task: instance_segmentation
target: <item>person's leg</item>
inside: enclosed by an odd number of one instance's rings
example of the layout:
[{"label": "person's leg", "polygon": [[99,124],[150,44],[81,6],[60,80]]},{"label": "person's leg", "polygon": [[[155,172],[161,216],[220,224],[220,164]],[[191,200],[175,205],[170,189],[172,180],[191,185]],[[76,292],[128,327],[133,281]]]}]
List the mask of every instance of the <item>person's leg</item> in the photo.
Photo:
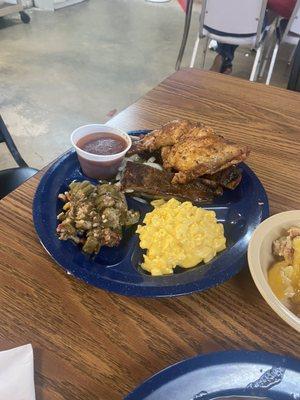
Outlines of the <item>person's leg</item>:
[{"label": "person's leg", "polygon": [[232,69],[232,62],[234,58],[235,49],[239,46],[223,43],[218,42],[218,46],[216,50],[218,54],[215,59],[213,64],[211,68],[211,70],[218,72],[225,73],[230,73]]}]

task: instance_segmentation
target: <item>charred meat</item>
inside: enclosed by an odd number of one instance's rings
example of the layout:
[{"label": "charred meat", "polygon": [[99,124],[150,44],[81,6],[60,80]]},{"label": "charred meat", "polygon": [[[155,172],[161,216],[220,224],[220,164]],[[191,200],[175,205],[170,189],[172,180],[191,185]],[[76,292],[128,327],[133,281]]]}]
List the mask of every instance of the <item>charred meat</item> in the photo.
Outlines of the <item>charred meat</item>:
[{"label": "charred meat", "polygon": [[220,184],[213,188],[205,185],[199,181],[195,181],[187,184],[173,184],[172,181],[174,174],[170,172],[159,170],[150,166],[138,163],[127,162],[121,182],[121,186],[123,191],[150,198],[167,199],[175,198],[182,201],[188,200],[196,204],[201,204],[213,201],[214,196],[222,194],[223,191]]}]

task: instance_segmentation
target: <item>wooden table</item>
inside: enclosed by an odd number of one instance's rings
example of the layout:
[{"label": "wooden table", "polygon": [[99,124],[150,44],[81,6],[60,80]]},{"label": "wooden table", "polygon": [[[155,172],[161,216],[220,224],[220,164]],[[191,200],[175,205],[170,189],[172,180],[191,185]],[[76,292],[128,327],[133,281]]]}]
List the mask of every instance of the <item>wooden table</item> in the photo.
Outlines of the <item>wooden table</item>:
[{"label": "wooden table", "polygon": [[[37,400],[116,400],[121,398],[147,377],[173,363],[197,354],[226,349],[259,349],[300,357],[300,335],[279,319],[264,301],[254,286],[247,268],[229,282],[205,292],[178,298],[151,299],[127,298],[94,288],[68,275],[52,261],[40,244],[34,230],[31,214],[32,199],[40,177],[40,173],[0,202],[0,288],[1,321],[0,326],[0,350],[31,342],[34,347]],[[177,72],[112,120],[109,124],[125,129],[153,128],[171,119],[181,117],[205,122],[227,137],[252,147],[249,163],[263,182],[269,196],[272,213],[300,208],[300,189],[299,182],[300,148],[299,138],[300,98],[297,93],[270,87],[208,72],[195,70]]]}]

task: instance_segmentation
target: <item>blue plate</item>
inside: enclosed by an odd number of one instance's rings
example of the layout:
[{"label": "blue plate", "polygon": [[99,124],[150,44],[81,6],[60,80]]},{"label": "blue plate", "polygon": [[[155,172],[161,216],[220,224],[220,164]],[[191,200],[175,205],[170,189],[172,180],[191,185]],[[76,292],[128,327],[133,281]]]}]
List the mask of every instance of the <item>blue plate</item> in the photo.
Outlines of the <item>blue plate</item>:
[{"label": "blue plate", "polygon": [[156,374],[127,396],[125,400],[210,400],[220,396],[254,396],[276,400],[295,400],[300,399],[300,364],[299,360],[269,353],[263,352],[237,351],[229,351],[198,356],[176,364]]},{"label": "blue plate", "polygon": [[[216,198],[213,204],[204,207],[215,211],[219,221],[223,223],[227,240],[227,249],[214,258],[210,263],[187,270],[178,269],[173,275],[158,277],[151,277],[139,267],[143,255],[139,245],[139,240],[134,227],[125,231],[120,245],[116,248],[103,247],[98,255],[92,257],[85,254],[74,244],[70,241],[60,241],[56,235],[57,215],[61,210],[62,204],[57,198],[58,194],[65,191],[71,181],[88,179],[82,172],[75,152],[71,150],[58,159],[47,171],[42,178],[36,192],[33,205],[33,217],[36,230],[42,244],[56,262],[71,274],[94,286],[129,296],[151,296],[155,297],[181,295],[204,290],[228,280],[247,264],[246,257],[248,243],[253,231],[269,214],[268,200],[264,188],[252,170],[242,163],[243,177],[242,182],[234,191],[226,190],[223,196]],[[141,221],[145,214],[151,210],[151,206],[137,201],[128,197],[128,207],[141,211]]]}]

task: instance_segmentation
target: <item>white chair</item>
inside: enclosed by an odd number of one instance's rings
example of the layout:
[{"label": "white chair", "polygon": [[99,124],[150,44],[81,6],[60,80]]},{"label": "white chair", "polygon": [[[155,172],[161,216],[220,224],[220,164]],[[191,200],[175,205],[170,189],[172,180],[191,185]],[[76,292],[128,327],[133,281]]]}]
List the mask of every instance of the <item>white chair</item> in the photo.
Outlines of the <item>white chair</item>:
[{"label": "white chair", "polygon": [[202,66],[204,68],[209,39],[213,39],[219,42],[224,43],[249,47],[257,50],[257,51],[250,78],[251,81],[256,80],[261,61],[264,39],[263,25],[267,4],[267,0],[204,0],[202,6],[200,17],[200,27],[199,34],[196,40],[194,47],[190,65],[191,69],[194,65],[200,40],[200,38],[206,38],[203,51]]},{"label": "white chair", "polygon": [[[275,46],[273,52],[266,81],[266,84],[269,85],[271,80],[272,75],[279,48],[282,43],[287,43],[295,46],[295,50],[297,45],[300,38],[300,0],[298,0],[296,4],[292,14],[286,27],[282,32],[281,28],[283,20],[280,20],[277,29],[277,38]],[[290,58],[289,63],[292,62]],[[293,56],[294,51],[291,55]]]}]

